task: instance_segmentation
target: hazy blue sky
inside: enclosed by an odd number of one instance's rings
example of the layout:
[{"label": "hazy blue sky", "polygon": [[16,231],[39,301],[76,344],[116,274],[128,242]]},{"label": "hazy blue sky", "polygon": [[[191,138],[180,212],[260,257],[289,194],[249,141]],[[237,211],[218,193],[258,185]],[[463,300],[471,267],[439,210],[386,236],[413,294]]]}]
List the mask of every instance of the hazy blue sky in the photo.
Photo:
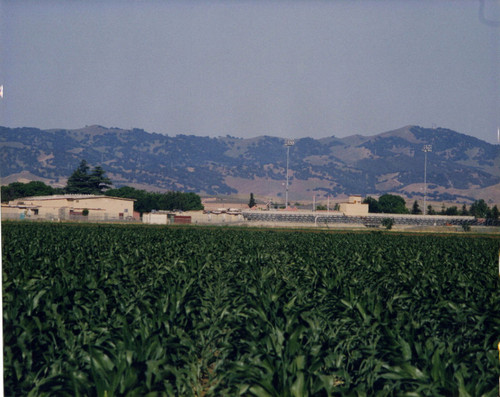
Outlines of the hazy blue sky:
[{"label": "hazy blue sky", "polygon": [[355,134],[371,135],[411,124],[449,128],[494,143],[500,123],[500,6],[499,0],[472,1],[179,1],[22,1],[0,0],[0,84],[4,85],[4,100],[0,99],[0,126],[74,129],[93,124],[109,127],[138,128],[171,135],[182,134],[249,137],[263,135],[298,138],[305,137],[345,136]]}]

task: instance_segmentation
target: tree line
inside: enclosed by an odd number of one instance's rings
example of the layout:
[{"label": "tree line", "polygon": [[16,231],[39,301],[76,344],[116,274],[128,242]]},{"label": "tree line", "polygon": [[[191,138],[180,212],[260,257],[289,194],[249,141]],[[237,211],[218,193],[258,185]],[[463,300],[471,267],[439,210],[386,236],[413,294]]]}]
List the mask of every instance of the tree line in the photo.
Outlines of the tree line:
[{"label": "tree line", "polygon": [[[469,216],[473,216],[476,218],[484,218],[497,221],[499,218],[500,212],[496,204],[491,209],[482,198],[473,202],[469,208],[464,203],[460,209],[456,206],[446,207],[443,205],[439,211],[434,209],[431,204],[426,207],[426,215]],[[366,197],[362,203],[369,204],[369,213],[376,213],[409,214],[422,214],[423,212],[416,199],[410,211],[406,206],[405,200],[400,196],[389,194],[383,194],[378,200],[370,196]]]},{"label": "tree line", "polygon": [[7,202],[18,198],[25,197],[40,196],[62,194],[103,194],[106,189],[109,189],[112,184],[111,180],[105,176],[105,171],[99,166],[94,167],[92,171],[86,161],[82,160],[77,168],[68,179],[65,188],[55,188],[40,181],[32,181],[27,183],[15,182],[1,188],[2,202]]},{"label": "tree line", "polygon": [[124,186],[117,189],[110,189],[104,193],[109,196],[135,199],[134,206],[134,210],[141,213],[148,212],[155,210],[180,210],[184,211],[191,210],[203,210],[203,206],[201,202],[201,198],[196,194],[191,192],[187,193],[176,191],[170,191],[165,193],[149,192],[131,187],[127,186]]},{"label": "tree line", "polygon": [[154,210],[180,210],[184,211],[193,210],[202,210],[203,206],[200,198],[197,194],[171,191],[165,193],[149,192],[126,186],[121,187],[117,189],[111,189],[112,181],[106,177],[105,172],[100,166],[96,166],[91,170],[86,161],[82,160],[77,168],[68,179],[66,186],[63,188],[54,188],[40,181],[34,181],[26,183],[16,182],[1,187],[1,202],[7,202],[18,198],[62,194],[93,194],[135,199],[134,206],[134,210],[142,213]]}]

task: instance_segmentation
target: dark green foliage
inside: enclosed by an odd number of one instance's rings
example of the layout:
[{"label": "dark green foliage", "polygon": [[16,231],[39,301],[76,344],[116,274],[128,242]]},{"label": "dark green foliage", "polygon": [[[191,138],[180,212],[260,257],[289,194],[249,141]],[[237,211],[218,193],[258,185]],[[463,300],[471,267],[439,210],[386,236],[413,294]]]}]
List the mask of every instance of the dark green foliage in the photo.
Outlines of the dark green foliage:
[{"label": "dark green foliage", "polygon": [[[443,202],[442,207],[440,213],[442,215],[448,215],[452,216],[461,215],[471,215],[477,218],[485,218],[493,221],[497,221],[499,217],[499,211],[497,206],[495,204],[491,209],[483,199],[475,201],[471,206],[469,211],[464,203],[460,211],[457,206],[453,206],[446,208]],[[430,209],[427,214],[431,214]],[[428,207],[431,208],[431,206]]]},{"label": "dark green foliage", "polygon": [[472,205],[471,203],[470,209],[469,211],[471,215],[477,218],[485,218],[488,212],[488,206],[484,200],[480,199],[481,200],[476,200]]},{"label": "dark green foliage", "polygon": [[500,367],[496,348],[500,331],[500,288],[497,271],[499,238],[451,236],[404,236],[385,234],[332,234],[247,230],[98,225],[20,224],[5,222],[2,227],[4,286],[4,385],[9,396],[143,396],[147,395],[212,396],[254,395],[261,396],[392,396],[396,395],[449,396],[496,396]]},{"label": "dark green foliage", "polygon": [[409,212],[406,206],[405,200],[400,196],[389,194],[384,194],[379,198],[378,203],[380,210],[380,212],[385,213],[405,214]]},{"label": "dark green foliage", "polygon": [[412,209],[411,214],[417,215],[415,214],[421,214],[422,212],[418,203],[417,200],[415,200]]},{"label": "dark green foliage", "polygon": [[[374,198],[370,196],[366,197],[363,201],[363,203],[368,204],[370,213],[388,213],[405,214],[409,212],[405,205],[406,205],[405,200],[400,196],[389,194],[385,194],[380,197],[378,201]],[[414,207],[415,210],[415,204]]]},{"label": "dark green foliage", "polygon": [[256,204],[255,197],[254,199],[254,194],[252,193],[250,193],[250,197],[248,205],[249,208],[253,208]]},{"label": "dark green foliage", "polygon": [[68,179],[67,184],[65,189],[67,193],[76,193],[89,194],[93,193],[93,189],[89,182],[90,177],[89,172],[90,168],[85,160],[82,160],[77,168],[71,175]]},{"label": "dark green foliage", "polygon": [[90,168],[85,160],[82,160],[77,168],[68,179],[67,184],[65,189],[66,193],[75,194],[102,194],[104,190],[109,188],[112,184],[111,180],[105,176],[105,171],[99,166],[96,167],[89,173]]},{"label": "dark green foliage", "polygon": [[457,207],[456,206],[452,206],[445,209],[444,215],[455,216],[459,215],[459,212]]},{"label": "dark green foliage", "polygon": [[374,198],[370,196],[367,196],[363,201],[364,204],[368,204],[369,206],[369,213],[377,213],[381,212],[379,206],[378,201]]},{"label": "dark green foliage", "polygon": [[105,176],[105,172],[100,166],[96,166],[92,171],[90,175],[89,182],[92,187],[96,193],[102,193],[104,190],[109,189],[112,184],[111,180]]},{"label": "dark green foliage", "polygon": [[10,184],[6,186],[1,186],[1,198],[2,202],[7,202],[18,198],[36,196],[43,196],[48,195],[59,194],[63,193],[63,189],[53,188],[40,181],[32,181],[27,183],[15,182]]},{"label": "dark green foliage", "polygon": [[495,205],[490,209],[488,210],[487,214],[487,218],[493,220],[497,221],[499,218],[499,211],[497,205]]},{"label": "dark green foliage", "polygon": [[391,218],[384,218],[381,222],[382,226],[386,227],[387,230],[390,230],[394,224],[394,220]]},{"label": "dark green foliage", "polygon": [[109,196],[135,199],[134,206],[134,210],[142,213],[154,210],[180,210],[184,211],[195,210],[202,210],[203,208],[200,196],[194,193],[174,192],[161,193],[155,192],[149,192],[126,186],[116,189],[110,189],[104,193]]}]

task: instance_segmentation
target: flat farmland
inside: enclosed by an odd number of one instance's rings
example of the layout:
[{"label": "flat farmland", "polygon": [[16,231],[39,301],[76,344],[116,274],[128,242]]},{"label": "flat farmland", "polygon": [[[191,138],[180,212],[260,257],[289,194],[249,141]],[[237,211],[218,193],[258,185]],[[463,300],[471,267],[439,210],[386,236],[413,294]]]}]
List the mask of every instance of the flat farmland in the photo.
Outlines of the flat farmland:
[{"label": "flat farmland", "polygon": [[500,323],[500,283],[498,273],[499,237],[456,235],[402,235],[386,233],[346,233],[218,228],[26,223],[2,223],[4,353],[5,396],[368,396],[494,396],[498,395]]}]

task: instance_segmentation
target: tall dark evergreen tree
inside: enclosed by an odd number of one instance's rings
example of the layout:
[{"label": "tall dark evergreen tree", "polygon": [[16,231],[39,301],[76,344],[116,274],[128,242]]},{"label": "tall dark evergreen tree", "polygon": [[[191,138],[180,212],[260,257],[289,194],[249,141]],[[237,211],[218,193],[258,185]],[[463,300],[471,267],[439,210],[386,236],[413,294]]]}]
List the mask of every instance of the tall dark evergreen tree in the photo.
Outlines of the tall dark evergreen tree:
[{"label": "tall dark evergreen tree", "polygon": [[90,181],[93,191],[101,193],[106,189],[110,188],[112,184],[111,180],[105,176],[105,172],[99,165],[92,170],[89,180]]},{"label": "tall dark evergreen tree", "polygon": [[90,174],[89,172],[90,168],[86,160],[82,160],[77,168],[68,179],[67,184],[65,189],[66,193],[75,194],[102,194],[104,189],[108,189],[112,183],[105,175],[105,171],[99,166],[95,167]]},{"label": "tall dark evergreen tree", "polygon": [[413,205],[411,213],[414,214],[421,214],[422,212],[422,210],[421,210],[417,201],[416,199]]},{"label": "tall dark evergreen tree", "polygon": [[65,189],[67,193],[75,194],[73,193],[91,194],[91,188],[89,182],[89,170],[90,168],[87,163],[86,160],[82,160],[77,168],[71,175],[68,179],[67,184]]},{"label": "tall dark evergreen tree", "polygon": [[254,194],[252,193],[250,193],[250,197],[249,202],[248,204],[249,208],[253,208],[256,204],[255,197],[254,199]]}]

